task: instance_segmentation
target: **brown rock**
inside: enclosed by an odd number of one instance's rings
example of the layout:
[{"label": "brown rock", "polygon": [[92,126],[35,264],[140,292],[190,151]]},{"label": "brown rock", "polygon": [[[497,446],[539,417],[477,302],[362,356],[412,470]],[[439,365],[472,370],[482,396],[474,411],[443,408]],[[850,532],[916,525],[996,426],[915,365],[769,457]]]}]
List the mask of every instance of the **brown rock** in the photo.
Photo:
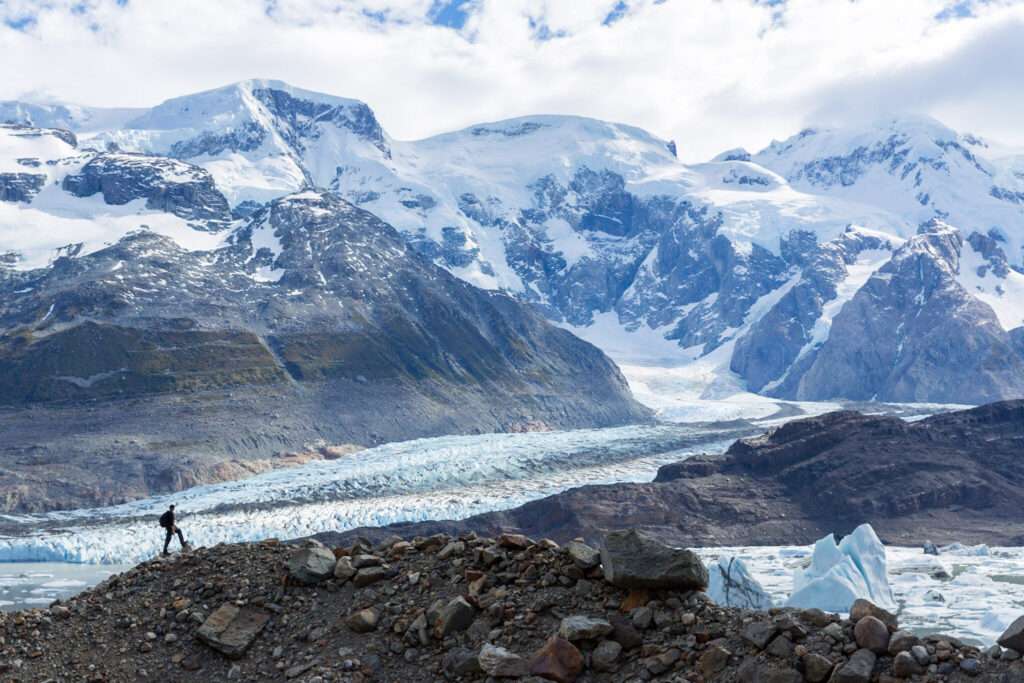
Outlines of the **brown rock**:
[{"label": "brown rock", "polygon": [[519,534],[504,533],[499,536],[497,540],[499,546],[506,548],[522,550],[526,548],[532,543],[525,535]]},{"label": "brown rock", "polygon": [[582,671],[583,667],[583,657],[579,650],[569,641],[559,636],[552,636],[544,645],[531,659],[529,666],[530,674],[561,683],[573,683]]},{"label": "brown rock", "polygon": [[622,602],[619,609],[624,613],[628,613],[632,610],[638,607],[645,606],[650,602],[650,592],[645,589],[631,589],[626,597]]},{"label": "brown rock", "polygon": [[872,651],[876,654],[887,654],[890,638],[890,633],[885,623],[873,616],[864,616],[857,621],[854,630],[854,635],[858,646]]},{"label": "brown rock", "polygon": [[850,620],[855,623],[859,622],[864,616],[872,616],[881,621],[892,631],[898,630],[898,619],[895,615],[865,599],[856,599],[850,609]]},{"label": "brown rock", "polygon": [[614,615],[610,620],[613,626],[613,631],[609,638],[622,645],[622,649],[629,650],[639,647],[643,642],[643,637],[640,632],[634,627],[629,619],[621,615]]},{"label": "brown rock", "polygon": [[702,675],[706,678],[710,677],[726,668],[731,655],[730,651],[720,646],[713,646],[704,652],[698,660],[698,666]]},{"label": "brown rock", "polygon": [[230,658],[240,658],[262,630],[270,618],[269,613],[257,609],[246,607],[241,608],[231,603],[226,603],[213,612],[197,630],[197,637],[207,645]]},{"label": "brown rock", "polygon": [[353,584],[357,587],[365,587],[394,576],[395,572],[392,568],[385,565],[386,566],[372,566],[359,569],[352,579]]},{"label": "brown rock", "polygon": [[367,608],[358,611],[349,616],[346,620],[347,626],[353,631],[357,633],[367,633],[375,630],[379,621],[379,614],[374,608]]}]

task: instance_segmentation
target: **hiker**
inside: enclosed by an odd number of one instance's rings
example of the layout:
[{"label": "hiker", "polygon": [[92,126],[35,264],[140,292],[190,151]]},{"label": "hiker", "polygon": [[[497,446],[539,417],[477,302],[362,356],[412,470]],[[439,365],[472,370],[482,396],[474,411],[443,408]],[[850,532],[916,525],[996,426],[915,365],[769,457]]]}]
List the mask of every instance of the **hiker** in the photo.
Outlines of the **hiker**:
[{"label": "hiker", "polygon": [[175,505],[171,504],[166,512],[160,517],[159,522],[160,526],[166,529],[166,534],[163,552],[165,556],[169,554],[168,548],[174,534],[176,533],[183,550],[188,550],[188,545],[184,538],[181,530],[175,525]]}]

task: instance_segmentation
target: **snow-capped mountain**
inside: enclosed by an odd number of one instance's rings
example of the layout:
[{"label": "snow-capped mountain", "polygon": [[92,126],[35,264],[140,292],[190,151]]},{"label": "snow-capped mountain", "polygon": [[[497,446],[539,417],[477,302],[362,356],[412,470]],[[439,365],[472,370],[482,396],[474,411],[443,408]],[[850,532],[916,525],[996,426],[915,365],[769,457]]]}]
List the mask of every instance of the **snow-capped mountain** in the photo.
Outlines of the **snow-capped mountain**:
[{"label": "snow-capped mountain", "polygon": [[[7,147],[0,187],[1,248],[14,270],[38,266],[71,241],[78,256],[121,237],[137,211],[148,208],[149,230],[192,244],[230,233],[229,220],[242,221],[272,199],[308,188],[327,189],[399,229],[412,249],[471,284],[506,291],[623,360],[682,366],[694,397],[716,398],[747,390],[791,399],[866,398],[915,401],[981,401],[1024,394],[1024,156],[928,119],[907,117],[845,130],[809,129],[755,154],[733,149],[704,164],[684,165],[675,156],[675,144],[630,126],[577,117],[535,116],[484,124],[418,141],[395,141],[363,102],[304,91],[276,81],[249,81],[171,100],[149,110],[106,110],[0,102],[0,119],[31,126],[51,146],[38,152],[39,167],[25,167]],[[155,196],[145,183],[112,193],[128,202],[109,205],[108,191],[73,199],[103,181],[78,179],[111,174],[140,158],[150,160],[163,176],[188,185],[170,196]],[[203,196],[204,215],[183,215],[175,201],[183,192]],[[31,231],[11,238],[12,225],[39,225],[54,221],[51,240]],[[72,240],[71,220],[104,227]],[[57,123],[79,146],[55,149]],[[977,383],[952,380],[966,368]]]}]

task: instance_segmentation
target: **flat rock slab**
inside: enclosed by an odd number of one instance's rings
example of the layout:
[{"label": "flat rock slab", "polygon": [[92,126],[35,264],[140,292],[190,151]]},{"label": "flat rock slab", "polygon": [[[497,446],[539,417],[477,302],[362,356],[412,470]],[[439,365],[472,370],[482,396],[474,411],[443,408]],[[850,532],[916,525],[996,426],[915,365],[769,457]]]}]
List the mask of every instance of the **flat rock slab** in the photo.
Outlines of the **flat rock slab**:
[{"label": "flat rock slab", "polygon": [[198,638],[207,645],[230,658],[240,658],[266,625],[270,618],[270,614],[261,610],[245,607],[241,608],[227,602],[213,612],[204,622],[197,631]]}]

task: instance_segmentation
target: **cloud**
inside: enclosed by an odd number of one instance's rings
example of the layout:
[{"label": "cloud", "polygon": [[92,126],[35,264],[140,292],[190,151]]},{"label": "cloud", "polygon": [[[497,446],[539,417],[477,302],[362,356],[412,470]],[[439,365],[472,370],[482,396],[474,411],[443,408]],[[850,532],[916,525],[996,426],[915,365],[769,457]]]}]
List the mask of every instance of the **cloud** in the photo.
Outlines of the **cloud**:
[{"label": "cloud", "polygon": [[362,99],[372,106],[388,132],[397,138],[417,138],[479,122],[535,113],[570,113],[628,122],[677,141],[682,158],[699,161],[734,145],[756,148],[810,124],[908,112],[934,115],[955,126],[1015,144],[1024,144],[1024,131],[1010,119],[1024,106],[1019,70],[1024,42],[1024,4],[1008,0],[590,0],[174,0],[7,1],[0,5],[0,51],[6,58],[0,98],[47,97],[89,105],[149,106],[167,98],[252,77],[278,78],[306,88]]}]

